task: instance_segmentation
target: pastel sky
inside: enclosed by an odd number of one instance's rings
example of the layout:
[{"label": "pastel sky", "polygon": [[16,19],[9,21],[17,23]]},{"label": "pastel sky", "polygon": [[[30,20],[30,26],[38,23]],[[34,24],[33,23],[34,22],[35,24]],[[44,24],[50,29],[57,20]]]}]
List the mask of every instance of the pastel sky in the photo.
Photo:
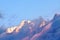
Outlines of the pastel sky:
[{"label": "pastel sky", "polygon": [[41,16],[46,19],[52,19],[52,17],[53,17],[55,13],[60,12],[60,0],[0,0],[0,12],[3,14],[4,18],[2,19],[0,19],[0,25],[11,26],[18,25],[21,21],[22,20],[26,19],[30,20],[35,19],[40,17],[38,16]]}]

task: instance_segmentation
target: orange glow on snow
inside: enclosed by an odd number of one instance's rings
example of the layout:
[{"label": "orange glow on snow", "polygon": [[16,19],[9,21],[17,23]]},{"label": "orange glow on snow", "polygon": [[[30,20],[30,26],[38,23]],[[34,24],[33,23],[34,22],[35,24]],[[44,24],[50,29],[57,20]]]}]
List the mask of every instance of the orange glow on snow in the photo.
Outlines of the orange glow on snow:
[{"label": "orange glow on snow", "polygon": [[45,21],[43,21],[40,25],[40,27],[44,26],[45,25]]},{"label": "orange glow on snow", "polygon": [[8,33],[12,33],[16,28],[17,27],[10,27],[12,28],[8,28],[6,32]]},{"label": "orange glow on snow", "polygon": [[20,30],[24,25],[26,20],[23,20],[20,25],[16,28],[16,32],[19,32],[19,28]]}]

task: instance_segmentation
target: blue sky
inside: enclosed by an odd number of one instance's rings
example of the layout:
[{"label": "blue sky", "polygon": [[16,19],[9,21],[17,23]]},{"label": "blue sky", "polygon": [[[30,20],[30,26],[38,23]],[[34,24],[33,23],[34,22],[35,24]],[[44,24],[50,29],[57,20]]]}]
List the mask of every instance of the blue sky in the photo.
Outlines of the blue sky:
[{"label": "blue sky", "polygon": [[40,16],[41,16],[46,19],[51,19],[54,15],[56,12],[60,12],[60,0],[0,0],[0,12],[3,14],[4,18],[5,19],[0,19],[0,24],[3,25],[3,24],[7,26],[19,25],[17,24],[19,24],[21,20],[25,19],[29,19],[30,20],[38,18]]}]

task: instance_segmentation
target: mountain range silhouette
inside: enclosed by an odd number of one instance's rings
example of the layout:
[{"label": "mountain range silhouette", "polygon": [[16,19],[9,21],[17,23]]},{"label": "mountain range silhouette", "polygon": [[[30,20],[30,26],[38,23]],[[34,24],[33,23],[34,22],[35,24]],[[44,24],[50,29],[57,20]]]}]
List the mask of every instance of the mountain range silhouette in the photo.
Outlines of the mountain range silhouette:
[{"label": "mountain range silhouette", "polygon": [[60,40],[60,14],[55,14],[55,15],[52,20],[48,21],[44,19],[41,17],[38,18],[34,20],[22,20],[22,21],[18,26],[10,27],[6,29],[2,29],[4,28],[0,27],[0,40]]}]

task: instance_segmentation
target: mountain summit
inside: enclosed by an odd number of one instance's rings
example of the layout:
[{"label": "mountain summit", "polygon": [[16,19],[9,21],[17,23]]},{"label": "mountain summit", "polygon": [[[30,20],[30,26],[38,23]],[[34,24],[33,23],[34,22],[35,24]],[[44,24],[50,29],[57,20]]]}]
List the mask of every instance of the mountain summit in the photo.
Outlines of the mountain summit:
[{"label": "mountain summit", "polygon": [[58,14],[56,13],[54,17],[54,20],[58,18],[60,18],[60,14]]},{"label": "mountain summit", "polygon": [[48,21],[45,20],[41,17],[38,18],[34,20],[23,20],[19,25],[12,27],[8,28],[0,34],[0,40],[60,40],[60,14],[55,14],[54,18],[52,20]]}]

